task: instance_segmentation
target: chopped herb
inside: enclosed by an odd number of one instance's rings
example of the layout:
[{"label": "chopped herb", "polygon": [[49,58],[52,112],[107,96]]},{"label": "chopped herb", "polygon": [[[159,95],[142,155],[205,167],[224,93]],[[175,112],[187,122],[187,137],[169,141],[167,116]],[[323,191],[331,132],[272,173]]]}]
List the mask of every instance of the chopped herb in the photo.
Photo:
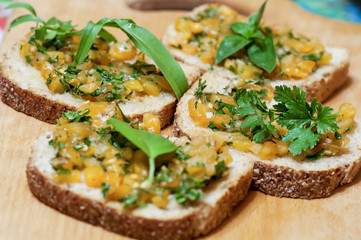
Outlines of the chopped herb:
[{"label": "chopped herb", "polygon": [[216,174],[216,178],[220,178],[224,175],[223,174],[227,169],[227,168],[225,164],[224,160],[223,160],[219,162],[215,165]]},{"label": "chopped herb", "polygon": [[63,116],[61,117],[67,120],[71,120],[71,122],[83,122],[87,124],[91,124],[91,117],[87,115],[90,113],[90,109],[86,108],[86,109],[79,111],[68,111],[64,113],[60,116]]},{"label": "chopped herb", "polygon": [[323,150],[319,151],[314,155],[310,156],[309,156],[306,158],[310,161],[313,161],[321,158],[321,157],[325,155],[323,151]]},{"label": "chopped herb", "polygon": [[297,40],[301,40],[300,39],[299,37],[295,37],[293,33],[290,31],[288,33],[289,38]]},{"label": "chopped herb", "polygon": [[186,155],[183,151],[183,147],[181,146],[179,146],[175,152],[176,154],[177,159],[182,160],[180,161],[184,161],[191,158],[191,156],[190,155]]},{"label": "chopped herb", "polygon": [[338,140],[342,139],[342,134],[336,131],[334,134],[336,140]]},{"label": "chopped herb", "polygon": [[59,150],[62,150],[65,146],[66,145],[62,142],[58,142],[58,146]]},{"label": "chopped herb", "polygon": [[195,188],[203,187],[204,183],[195,179],[196,178],[187,177],[186,179],[182,180],[181,185],[175,189],[174,188],[175,192],[176,193],[172,194],[176,199],[178,203],[182,204],[186,204],[188,199],[189,200],[194,201],[198,199],[203,198],[203,196],[199,190]]},{"label": "chopped herb", "polygon": [[206,18],[211,18],[215,15],[221,12],[219,10],[205,9],[203,13],[201,12],[200,11],[197,15],[200,17],[205,19]]},{"label": "chopped herb", "polygon": [[79,144],[76,145],[72,147],[76,150],[79,150],[83,148],[83,145]]},{"label": "chopped herb", "polygon": [[205,163],[201,162],[197,162],[196,165],[198,167],[204,167],[207,165]]},{"label": "chopped herb", "polygon": [[89,138],[85,138],[84,141],[85,145],[90,146],[92,142]]},{"label": "chopped herb", "polygon": [[48,62],[52,64],[53,63],[57,63],[58,61],[58,54],[54,59],[53,61],[50,57],[47,59],[47,63]]},{"label": "chopped herb", "polygon": [[318,56],[314,53],[310,53],[312,54],[302,56],[302,59],[305,60],[306,60],[318,61],[322,58]]},{"label": "chopped herb", "polygon": [[125,203],[124,208],[125,209],[127,209],[138,200],[138,195],[131,195],[126,197],[120,198],[119,197],[118,201],[123,202]]},{"label": "chopped herb", "polygon": [[104,197],[107,197],[109,189],[110,189],[111,185],[110,185],[107,183],[101,183],[101,187],[102,193]]},{"label": "chopped herb", "polygon": [[344,133],[346,133],[350,131],[353,127],[352,124],[351,126],[345,129]]},{"label": "chopped herb", "polygon": [[219,131],[219,129],[215,126],[213,121],[210,121],[207,127],[213,130],[214,131]]},{"label": "chopped herb", "polygon": [[202,82],[202,81],[201,77],[198,81],[198,87],[195,92],[194,95],[195,97],[200,98],[202,97],[203,91],[207,86],[206,83],[206,81]]},{"label": "chopped herb", "polygon": [[27,55],[26,54],[25,58],[28,63],[31,63],[31,58]]},{"label": "chopped herb", "polygon": [[182,45],[180,44],[176,45],[172,44],[170,46],[177,49],[182,49]]},{"label": "chopped herb", "polygon": [[49,76],[46,81],[46,85],[49,86],[51,84],[52,80],[51,75],[50,77],[50,73]]},{"label": "chopped herb", "polygon": [[232,65],[231,65],[227,68],[235,74],[238,74],[238,72],[236,68]]},{"label": "chopped herb", "polygon": [[71,174],[71,170],[67,169],[61,169],[57,171],[57,174],[60,175],[67,175]]}]

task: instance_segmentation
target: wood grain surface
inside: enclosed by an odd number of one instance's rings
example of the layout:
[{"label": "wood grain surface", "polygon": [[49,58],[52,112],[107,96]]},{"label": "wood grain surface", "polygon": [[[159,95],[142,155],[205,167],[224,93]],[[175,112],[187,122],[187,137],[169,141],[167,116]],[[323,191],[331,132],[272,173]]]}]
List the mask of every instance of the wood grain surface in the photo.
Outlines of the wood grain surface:
[{"label": "wood grain surface", "polygon": [[[27,183],[25,173],[26,164],[30,153],[30,146],[34,138],[43,132],[53,127],[16,111],[0,102],[0,239],[8,240],[29,239],[45,240],[84,239],[90,240],[101,239],[117,240],[126,238],[64,215],[40,203],[30,192]],[[271,197],[255,191],[251,191],[244,201],[235,210],[231,217],[203,239],[361,239],[361,177],[359,173],[352,183],[339,188],[330,198],[311,200],[300,200]],[[317,35],[325,44],[345,47],[350,50],[351,63],[348,83],[326,102],[335,108],[344,102],[351,102],[357,107],[358,111],[356,118],[361,120],[361,25],[342,22],[323,18],[304,11],[289,0],[269,0],[264,18],[267,23],[282,23],[290,25],[294,30],[302,32],[308,35]],[[176,11],[168,10],[143,12],[129,9],[124,1],[118,0],[79,0],[75,1],[69,0],[32,0],[27,2],[31,3],[37,11],[39,16],[45,19],[55,16],[63,20],[73,19],[73,23],[83,28],[88,20],[96,21],[104,17],[131,18],[140,25],[147,28],[160,38],[169,24],[186,11]],[[4,41],[1,46],[2,53],[16,42],[22,39],[32,24],[22,24],[5,35]],[[254,13],[261,4],[262,0],[249,1],[245,0],[224,0],[224,2],[239,6],[240,11]],[[24,14],[25,10],[14,10],[11,18]]]}]

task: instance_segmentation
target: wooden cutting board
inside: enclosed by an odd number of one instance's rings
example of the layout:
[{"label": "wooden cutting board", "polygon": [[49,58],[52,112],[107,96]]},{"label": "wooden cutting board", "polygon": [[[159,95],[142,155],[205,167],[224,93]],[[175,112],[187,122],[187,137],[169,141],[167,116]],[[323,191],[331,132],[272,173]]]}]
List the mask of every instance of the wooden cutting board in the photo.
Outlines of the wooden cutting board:
[{"label": "wooden cutting board", "polygon": [[[52,128],[52,126],[17,112],[0,102],[0,239],[12,240],[19,239],[55,240],[74,239],[106,239],[117,240],[126,238],[64,215],[40,203],[31,193],[28,188],[25,173],[27,160],[30,154],[30,145],[34,138],[43,132]],[[299,200],[267,196],[259,192],[251,191],[244,201],[235,210],[231,217],[204,239],[361,239],[361,174],[358,174],[352,183],[339,188],[330,198],[311,200]],[[284,0],[269,0],[264,19],[269,23],[286,23],[296,30],[311,35],[319,36],[321,40],[329,45],[335,45],[348,48],[352,57],[348,83],[326,102],[335,108],[344,102],[352,102],[358,109],[357,119],[361,119],[361,25],[347,23],[326,19],[304,11],[290,1]],[[63,20],[73,19],[73,23],[82,28],[88,20],[96,21],[104,17],[131,18],[138,24],[147,28],[156,35],[161,37],[169,23],[186,12],[168,10],[143,12],[129,9],[124,1],[116,0],[89,1],[85,0],[49,0],[45,1],[37,0],[26,1],[31,3],[37,11],[39,16],[45,19],[55,16]],[[7,50],[11,45],[20,40],[33,24],[21,25],[5,35],[4,41],[1,46],[1,53]],[[253,13],[262,4],[262,0],[247,1],[233,0],[224,0],[242,11]],[[27,13],[23,10],[15,10],[11,18]],[[118,37],[122,35],[117,32]]]}]

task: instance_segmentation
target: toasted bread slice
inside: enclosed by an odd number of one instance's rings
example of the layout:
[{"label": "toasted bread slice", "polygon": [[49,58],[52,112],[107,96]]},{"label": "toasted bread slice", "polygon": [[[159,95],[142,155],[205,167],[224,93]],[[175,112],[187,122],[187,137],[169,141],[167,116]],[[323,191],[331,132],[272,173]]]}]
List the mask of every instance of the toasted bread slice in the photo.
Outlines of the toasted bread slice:
[{"label": "toasted bread slice", "polygon": [[[86,101],[82,99],[76,98],[69,93],[58,94],[49,90],[45,84],[46,80],[42,77],[40,72],[27,63],[19,54],[18,45],[15,45],[5,53],[1,60],[0,69],[0,93],[2,101],[16,110],[46,122],[51,123],[56,123],[56,119],[60,118],[62,113],[69,110],[74,111]],[[131,119],[139,118],[141,120],[144,113],[150,112],[158,116],[162,127],[169,123],[172,119],[176,103],[176,99],[173,93],[162,92],[157,97],[148,95],[143,97],[139,97],[133,98],[120,106],[125,115]],[[186,75],[189,85],[198,78],[201,71],[198,67],[180,63]]]},{"label": "toasted bread slice", "polygon": [[[345,136],[351,140],[346,147],[345,151],[334,156],[325,156],[313,161],[306,160],[298,161],[289,156],[281,157],[277,157],[271,160],[263,160],[256,156],[256,158],[253,176],[252,187],[267,194],[280,197],[303,198],[308,199],[326,197],[330,195],[338,186],[351,182],[360,169],[361,165],[361,130],[360,123],[356,123],[350,133]],[[186,93],[179,102],[177,106],[174,123],[174,131],[176,136],[187,136],[191,138],[201,135],[210,140],[215,134],[210,128],[198,127],[189,115],[188,105],[188,101],[194,97],[194,92],[198,86],[195,83]],[[227,87],[230,83],[232,78],[226,77],[230,73],[225,73],[221,70],[216,70],[211,73],[206,73],[201,78],[206,81],[207,86],[203,91],[204,93],[211,92],[218,92],[223,94],[227,94]],[[217,134],[223,134],[226,136],[233,133],[217,132]],[[254,155],[251,153],[246,153],[250,156]]]},{"label": "toasted bread slice", "polygon": [[[314,72],[304,79],[291,79],[287,80],[279,79],[273,79],[270,84],[274,87],[280,85],[284,85],[291,86],[295,85],[307,92],[308,100],[310,100],[316,97],[322,103],[347,81],[349,65],[349,54],[347,49],[331,46],[325,47],[325,51],[331,53],[332,58],[328,64],[320,67]],[[175,25],[173,22],[167,29],[162,39],[163,43],[167,46],[169,51],[174,57],[178,61],[198,66],[204,71],[211,69],[224,68],[220,66],[207,64],[202,62],[197,54],[187,54],[180,50],[170,46],[179,39],[178,33],[175,29]],[[197,13],[205,9],[211,5],[205,4],[194,9],[185,16],[192,17],[197,16]]]},{"label": "toasted bread slice", "polygon": [[31,156],[27,166],[27,177],[30,189],[35,196],[42,202],[61,212],[83,221],[100,226],[108,230],[128,236],[141,239],[187,239],[208,233],[217,226],[232,213],[232,209],[246,196],[252,179],[253,161],[252,157],[244,157],[244,153],[231,149],[229,153],[234,160],[228,165],[228,175],[212,182],[203,190],[204,198],[189,206],[179,205],[174,199],[163,209],[150,204],[143,208],[132,210],[123,210],[124,203],[112,201],[105,202],[100,188],[90,188],[84,183],[59,184],[52,178],[55,172],[50,164],[50,160],[55,156],[55,149],[47,144],[52,137],[52,132],[46,132],[36,139],[33,144]]}]

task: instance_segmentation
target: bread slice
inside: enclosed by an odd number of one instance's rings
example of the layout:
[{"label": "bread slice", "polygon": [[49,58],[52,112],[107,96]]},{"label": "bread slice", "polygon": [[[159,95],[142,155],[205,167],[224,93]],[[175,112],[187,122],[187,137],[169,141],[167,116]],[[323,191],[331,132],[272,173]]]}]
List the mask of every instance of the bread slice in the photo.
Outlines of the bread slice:
[{"label": "bread slice", "polygon": [[[346,135],[351,140],[347,147],[346,151],[335,156],[326,156],[314,161],[302,160],[304,161],[297,161],[291,157],[280,157],[270,160],[263,160],[258,157],[256,157],[252,183],[252,187],[267,194],[280,197],[303,198],[308,199],[326,197],[330,195],[338,186],[350,183],[355,176],[359,172],[361,165],[361,123],[356,123],[351,132]],[[193,98],[194,91],[197,87],[195,83],[181,99],[177,106],[174,124],[174,131],[176,136],[187,136],[191,138],[201,135],[210,140],[215,134],[210,128],[205,128],[197,126],[189,115],[188,104],[189,99]],[[219,92],[223,94],[227,94],[227,87],[231,82],[231,78],[227,77],[223,70],[216,70],[211,73],[207,73],[202,76],[202,81],[206,80],[207,87],[203,90],[204,93],[211,92]],[[229,135],[232,133],[216,132],[219,134]],[[252,152],[247,154],[249,157],[253,156]]]},{"label": "bread slice", "polygon": [[55,156],[55,149],[47,144],[52,137],[52,132],[46,132],[35,140],[32,147],[32,152],[27,167],[27,177],[30,190],[40,201],[59,211],[75,218],[123,235],[140,239],[187,239],[208,233],[217,226],[232,213],[232,209],[246,196],[252,179],[253,159],[238,151],[231,149],[229,153],[234,160],[229,164],[228,175],[212,182],[204,190],[204,198],[197,201],[196,205],[191,205],[187,207],[179,205],[173,198],[166,208],[162,209],[150,204],[143,208],[132,210],[123,210],[123,203],[110,201],[105,202],[100,188],[88,188],[85,183],[59,184],[53,180],[52,174],[55,173],[50,164],[50,159]]},{"label": "bread slice", "polygon": [[[291,79],[289,80],[275,79],[270,82],[272,86],[284,85],[291,86],[295,85],[307,92],[308,98],[310,100],[316,97],[321,102],[325,101],[330,96],[347,81],[349,65],[349,54],[347,49],[343,48],[327,46],[325,51],[332,54],[332,59],[328,64],[320,67],[306,79]],[[204,71],[210,70],[210,64],[206,64],[201,61],[197,54],[191,55],[185,53],[178,49],[169,46],[175,42],[176,42],[178,32],[175,29],[175,25],[173,22],[167,29],[163,37],[162,41],[176,60],[193,65],[199,66]],[[185,16],[195,17],[198,13],[209,6],[207,3],[196,8]],[[219,68],[225,69],[223,67],[217,66],[211,66],[216,69]]]},{"label": "bread slice", "polygon": [[[56,123],[56,119],[60,118],[62,113],[69,110],[74,111],[86,101],[82,99],[73,97],[70,93],[59,94],[51,91],[46,86],[45,81],[40,72],[27,63],[19,54],[18,45],[16,44],[3,55],[0,66],[0,94],[3,102],[16,110],[46,122],[51,123]],[[151,112],[159,117],[162,128],[172,120],[176,102],[174,94],[165,92],[161,92],[158,97],[153,96],[149,96],[133,98],[124,104],[120,104],[121,109],[128,118],[133,119],[138,118],[142,121],[142,117],[145,112]],[[187,64],[180,63],[187,77],[189,85],[198,78],[201,72],[199,68],[195,66],[191,66]]]}]

